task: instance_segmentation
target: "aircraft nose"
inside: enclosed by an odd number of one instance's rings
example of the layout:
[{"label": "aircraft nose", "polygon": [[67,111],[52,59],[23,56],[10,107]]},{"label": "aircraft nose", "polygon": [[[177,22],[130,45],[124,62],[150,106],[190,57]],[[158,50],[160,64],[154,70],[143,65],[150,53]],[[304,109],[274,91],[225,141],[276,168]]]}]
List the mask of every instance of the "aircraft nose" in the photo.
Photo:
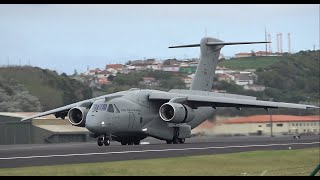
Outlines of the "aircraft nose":
[{"label": "aircraft nose", "polygon": [[90,131],[94,133],[95,132],[97,131],[99,127],[96,120],[95,120],[94,116],[87,116],[86,121],[85,127]]}]

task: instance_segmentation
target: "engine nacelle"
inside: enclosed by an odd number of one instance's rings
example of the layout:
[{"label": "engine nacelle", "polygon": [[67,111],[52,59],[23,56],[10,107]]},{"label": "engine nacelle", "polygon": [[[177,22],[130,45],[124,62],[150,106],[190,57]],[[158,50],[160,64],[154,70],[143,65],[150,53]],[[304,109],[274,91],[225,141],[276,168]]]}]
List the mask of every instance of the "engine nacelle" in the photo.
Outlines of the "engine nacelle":
[{"label": "engine nacelle", "polygon": [[169,103],[171,102],[163,104],[160,108],[159,111],[160,116],[164,121],[174,123],[181,123],[190,122],[195,116],[194,110],[188,106],[183,104],[175,103]]},{"label": "engine nacelle", "polygon": [[75,107],[71,109],[70,109],[68,113],[69,121],[72,125],[80,127],[85,127],[86,117],[89,110],[85,107]]}]

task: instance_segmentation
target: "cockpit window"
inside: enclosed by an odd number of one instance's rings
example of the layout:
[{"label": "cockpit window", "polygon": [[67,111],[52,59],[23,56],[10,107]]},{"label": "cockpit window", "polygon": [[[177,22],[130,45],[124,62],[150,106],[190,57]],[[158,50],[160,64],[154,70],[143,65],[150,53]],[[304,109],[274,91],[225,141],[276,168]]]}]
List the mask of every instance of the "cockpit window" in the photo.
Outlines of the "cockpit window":
[{"label": "cockpit window", "polygon": [[120,113],[120,112],[116,105],[114,104],[113,103],[115,110],[116,113]]},{"label": "cockpit window", "polygon": [[94,104],[93,108],[92,106],[92,111],[99,111],[97,110],[101,111],[105,111],[107,108],[107,104]]},{"label": "cockpit window", "polygon": [[92,107],[92,111],[96,111],[98,109],[98,105],[97,104],[93,104],[95,105]]},{"label": "cockpit window", "polygon": [[104,111],[107,109],[107,104],[100,104],[99,106],[99,110]]},{"label": "cockpit window", "polygon": [[114,109],[112,104],[109,104],[107,111],[113,113],[114,113]]}]

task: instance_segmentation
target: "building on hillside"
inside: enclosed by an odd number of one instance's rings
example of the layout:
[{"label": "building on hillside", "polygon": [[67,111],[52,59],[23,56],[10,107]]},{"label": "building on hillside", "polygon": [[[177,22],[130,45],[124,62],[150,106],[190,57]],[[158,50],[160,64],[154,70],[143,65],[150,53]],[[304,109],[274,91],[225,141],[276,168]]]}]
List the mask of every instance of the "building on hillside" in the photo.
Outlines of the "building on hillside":
[{"label": "building on hillside", "polygon": [[180,68],[179,65],[163,65],[162,68],[163,71],[168,72],[179,72]]},{"label": "building on hillside", "polygon": [[196,72],[197,67],[195,66],[180,66],[179,71],[181,73],[185,73],[192,74]]},{"label": "building on hillside", "polygon": [[272,126],[272,134],[276,136],[285,135],[311,134],[320,134],[319,129],[320,131],[320,116],[302,116],[280,115],[257,115],[253,116],[236,118],[220,121],[217,123],[212,131],[213,134],[218,135],[234,136],[235,135],[271,135],[271,124]]},{"label": "building on hillside", "polygon": [[109,71],[105,70],[103,71],[102,71],[96,74],[95,77],[100,78],[106,78],[111,75],[113,75],[113,73]]},{"label": "building on hillside", "polygon": [[150,64],[146,65],[146,68],[154,71],[161,70],[162,70],[162,65],[159,63],[153,63],[155,64]]},{"label": "building on hillside", "polygon": [[235,80],[231,78],[234,77],[228,74],[217,74],[218,81],[225,81],[230,83],[232,79],[233,80]]},{"label": "building on hillside", "polygon": [[252,55],[252,53],[245,52],[242,52],[235,54],[235,58],[247,57],[251,57]]},{"label": "building on hillside", "polygon": [[131,70],[142,71],[147,69],[147,65],[143,63],[141,64],[136,64],[132,65],[134,68],[131,67]]},{"label": "building on hillside", "polygon": [[90,70],[89,70],[84,74],[91,76],[92,76],[102,71],[101,69],[97,68],[96,69]]},{"label": "building on hillside", "polygon": [[282,53],[272,53],[264,51],[258,51],[254,52],[242,52],[235,54],[235,58],[247,57],[260,56],[282,56]]},{"label": "building on hillside", "polygon": [[110,84],[110,80],[109,82],[108,78],[104,77],[100,77],[102,78],[98,78],[98,84],[101,85],[105,85]]},{"label": "building on hillside", "polygon": [[225,74],[226,72],[227,69],[228,71],[228,68],[217,66],[215,72],[215,74]]},{"label": "building on hillside", "polygon": [[159,86],[160,82],[157,80],[155,79],[157,78],[151,77],[142,77],[143,80],[139,83],[146,86]]},{"label": "building on hillside", "polygon": [[248,84],[242,87],[247,90],[258,91],[264,91],[266,87],[262,85],[250,84]]},{"label": "building on hillside", "polygon": [[246,74],[236,74],[235,77],[235,83],[238,85],[242,86],[246,85],[250,85],[253,84],[254,78],[252,75]]},{"label": "building on hillside", "polygon": [[106,65],[106,69],[105,67],[106,70],[112,68],[110,69],[114,69],[118,71],[119,72],[121,72],[123,69],[123,65],[121,64],[110,64]]}]

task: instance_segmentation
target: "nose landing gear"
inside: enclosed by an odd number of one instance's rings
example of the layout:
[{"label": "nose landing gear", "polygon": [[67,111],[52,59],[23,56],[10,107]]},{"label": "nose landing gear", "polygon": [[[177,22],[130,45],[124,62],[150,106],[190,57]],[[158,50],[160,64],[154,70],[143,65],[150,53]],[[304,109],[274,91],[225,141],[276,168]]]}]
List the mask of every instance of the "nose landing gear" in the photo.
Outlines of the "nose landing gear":
[{"label": "nose landing gear", "polygon": [[102,136],[104,137],[99,137],[97,140],[98,147],[99,146],[104,146],[102,145],[109,146],[110,144],[110,138],[106,135]]}]

